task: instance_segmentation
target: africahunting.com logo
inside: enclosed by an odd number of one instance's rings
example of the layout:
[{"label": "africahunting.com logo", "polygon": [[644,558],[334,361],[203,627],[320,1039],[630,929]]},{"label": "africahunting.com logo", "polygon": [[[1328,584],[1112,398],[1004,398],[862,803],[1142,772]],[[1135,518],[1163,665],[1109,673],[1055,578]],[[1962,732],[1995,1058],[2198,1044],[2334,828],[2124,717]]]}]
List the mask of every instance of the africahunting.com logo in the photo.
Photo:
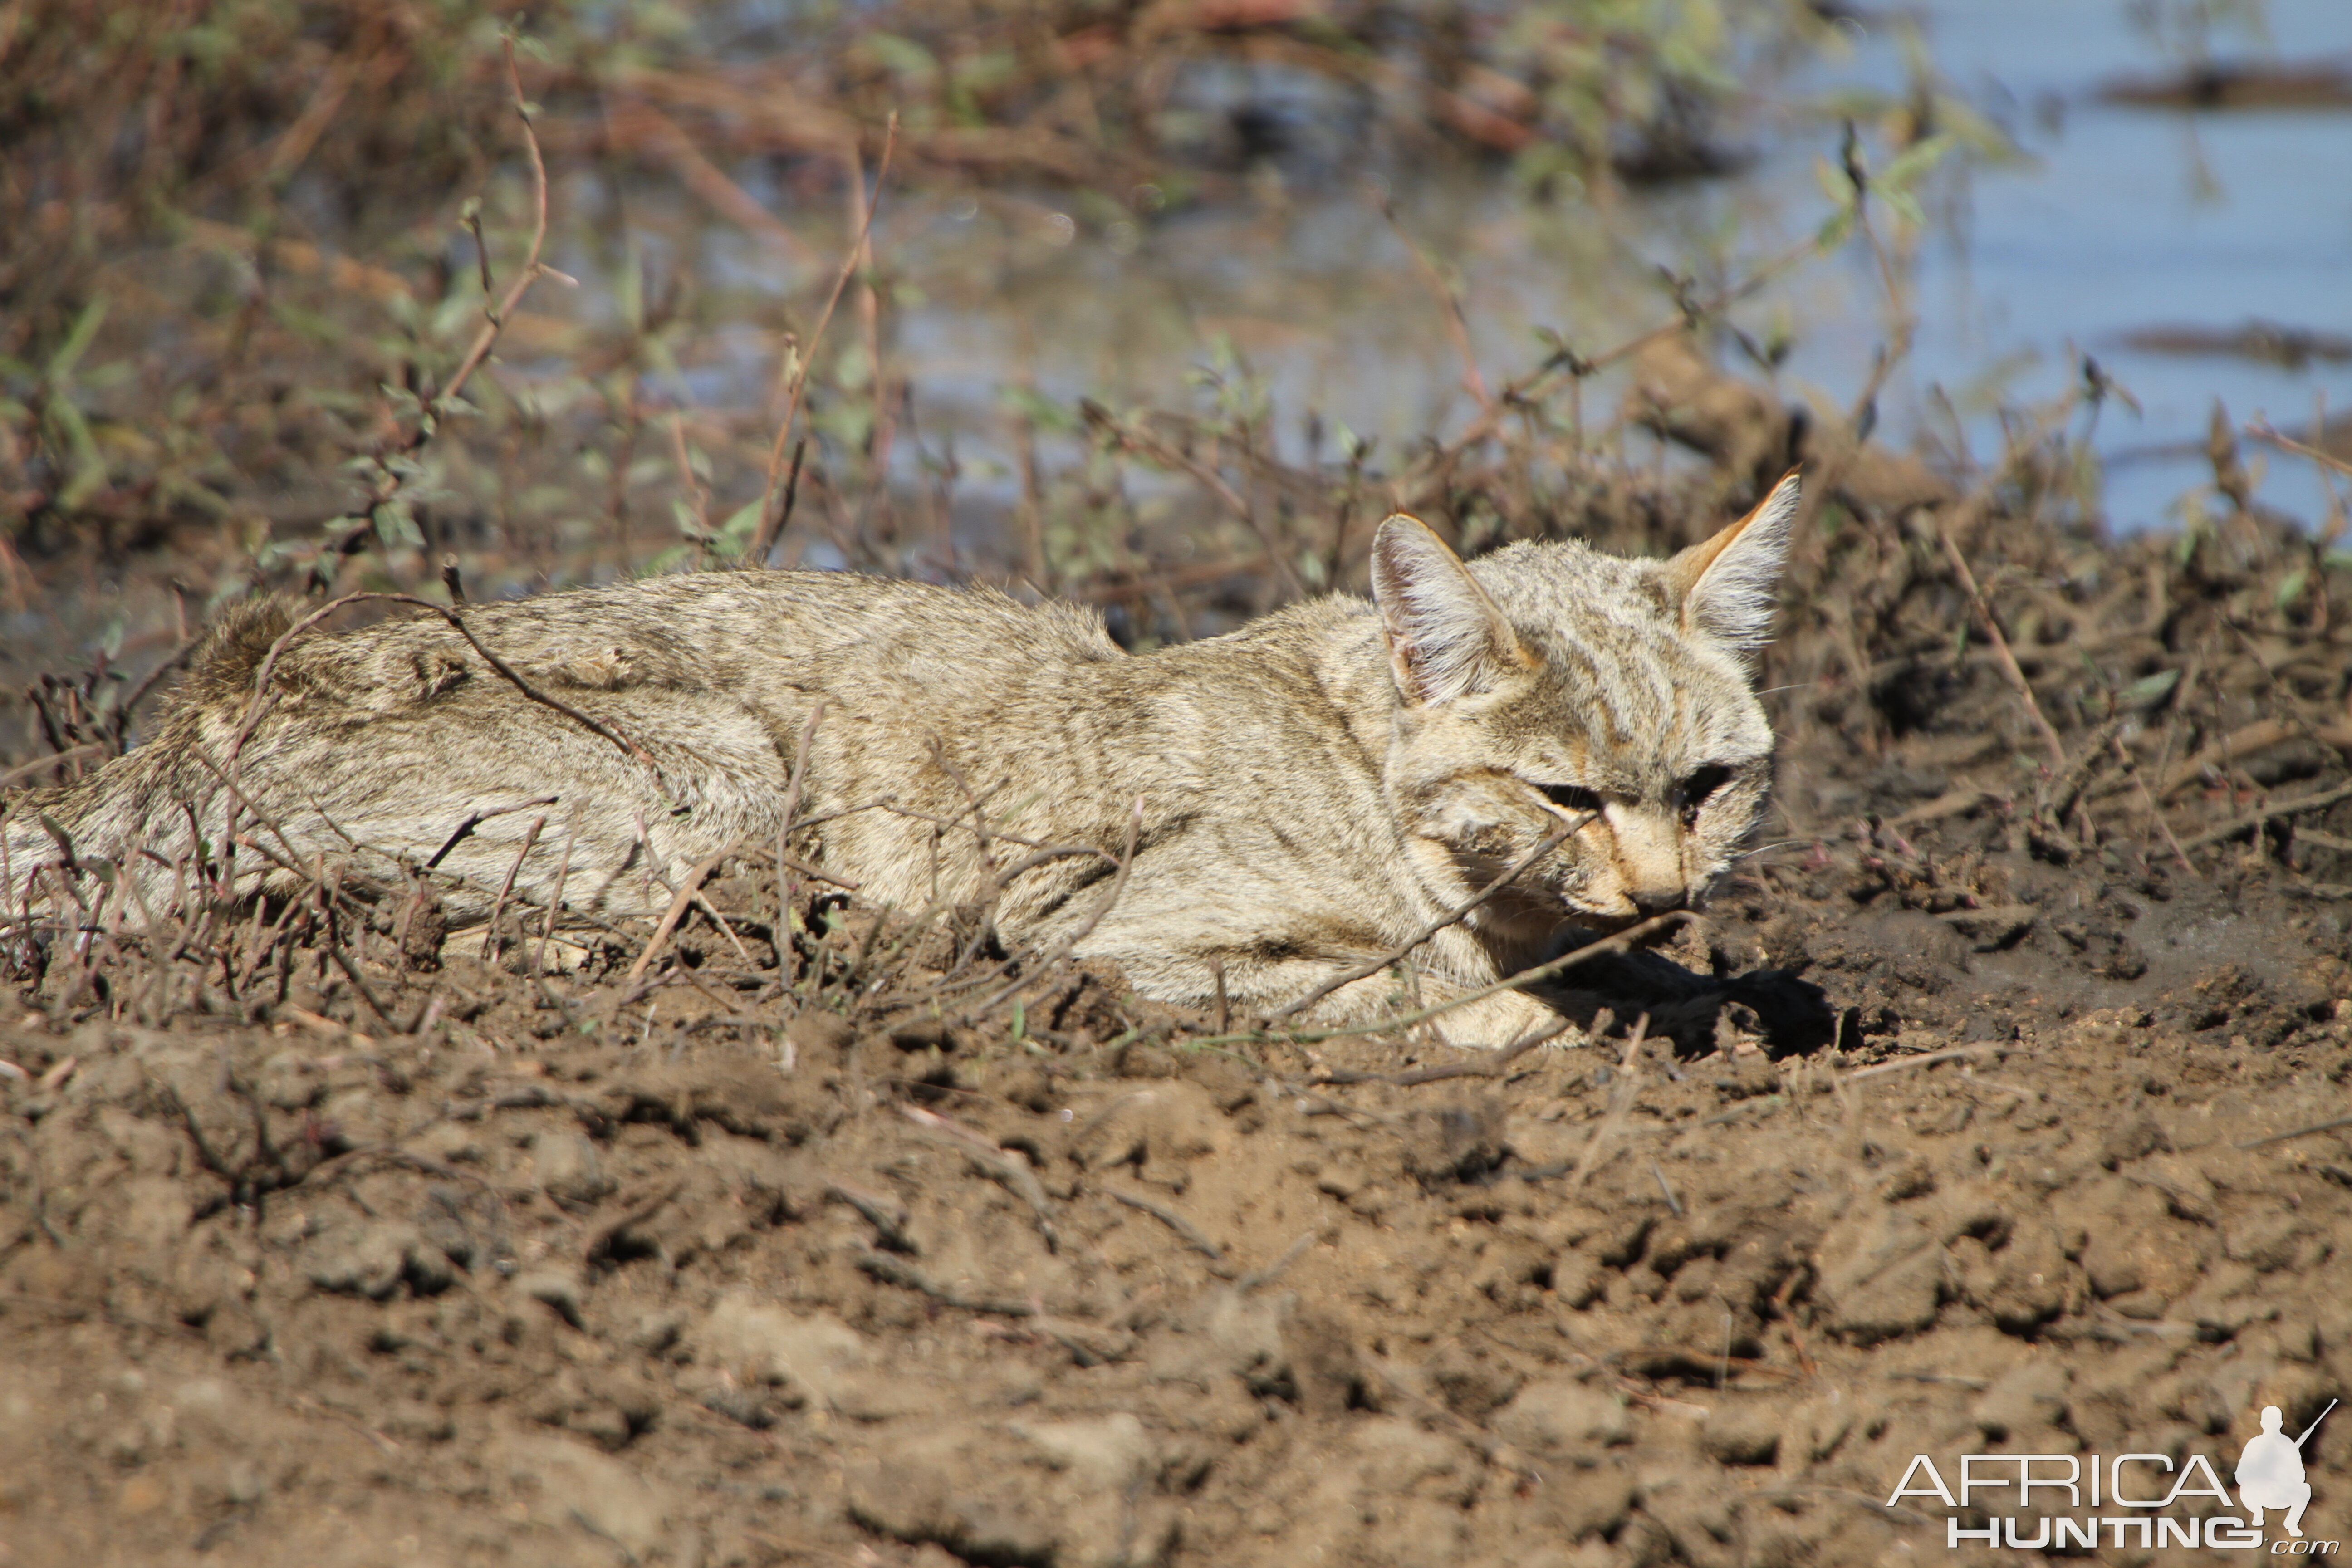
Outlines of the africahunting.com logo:
[{"label": "africahunting.com logo", "polygon": [[[1922,1500],[1937,1500],[1945,1506],[1947,1545],[2062,1550],[2189,1548],[2261,1550],[2281,1556],[2336,1555],[2340,1542],[2307,1538],[2301,1525],[2314,1492],[2305,1476],[2304,1447],[2337,1402],[2333,1400],[2298,1437],[2285,1435],[2280,1406],[2265,1405],[2260,1412],[2261,1431],[2247,1441],[2233,1469],[2234,1498],[2210,1456],[2194,1452],[2177,1464],[2170,1455],[1969,1454],[1958,1457],[1955,1488],[1928,1454],[1916,1454],[1886,1503],[1891,1508],[1917,1508]],[[2265,1521],[2273,1517],[2282,1535],[2274,1541],[2265,1534]]]}]

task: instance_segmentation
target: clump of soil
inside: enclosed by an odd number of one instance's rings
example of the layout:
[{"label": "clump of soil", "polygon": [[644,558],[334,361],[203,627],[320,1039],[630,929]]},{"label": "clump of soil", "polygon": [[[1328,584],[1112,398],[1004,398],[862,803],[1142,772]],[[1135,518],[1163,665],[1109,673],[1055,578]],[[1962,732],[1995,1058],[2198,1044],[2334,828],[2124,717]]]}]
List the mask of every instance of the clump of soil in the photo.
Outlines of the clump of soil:
[{"label": "clump of soil", "polygon": [[[2350,1016],[2339,922],[2260,883],[2126,894],[2050,875],[2005,949],[1979,922],[1849,909],[1850,889],[1752,900],[1716,921],[1716,946],[1772,949],[1909,1052],[1862,1068],[1851,1050],[1768,1058],[1724,1009],[1723,1048],[1699,1057],[1633,1034],[1523,1055],[1498,1077],[1433,1075],[1453,1054],[1386,1042],[1187,1049],[1212,1025],[1124,1005],[1101,973],[1066,977],[1038,1003],[1036,1031],[898,1028],[811,1010],[772,1033],[677,996],[583,1030],[564,1010],[617,981],[518,979],[454,954],[433,984],[453,1002],[417,1035],[369,1037],[345,984],[261,1022],[12,1019],[0,1146],[0,1534],[18,1562],[417,1563],[1877,1563],[1942,1531],[1884,1502],[1913,1453],[2233,1450],[2265,1402],[2300,1431],[2352,1373],[2352,1158],[2338,1130],[2262,1143],[2340,1111]],[[2323,1425],[2311,1473],[2333,1502],[2348,1449]],[[2098,972],[2127,942],[2148,960],[2136,981]],[[2119,934],[2079,948],[2064,931],[2105,920]]]}]

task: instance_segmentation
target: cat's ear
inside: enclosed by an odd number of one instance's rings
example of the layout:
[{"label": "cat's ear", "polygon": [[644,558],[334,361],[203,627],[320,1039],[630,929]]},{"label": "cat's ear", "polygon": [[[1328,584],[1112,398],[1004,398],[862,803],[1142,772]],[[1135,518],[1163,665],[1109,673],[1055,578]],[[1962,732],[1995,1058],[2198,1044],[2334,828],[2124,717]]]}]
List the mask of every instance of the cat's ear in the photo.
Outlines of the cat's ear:
[{"label": "cat's ear", "polygon": [[1486,688],[1503,673],[1524,665],[1525,656],[1508,622],[1447,545],[1418,520],[1400,514],[1386,519],[1376,534],[1371,555],[1371,581],[1396,686],[1407,703],[1439,702]]},{"label": "cat's ear", "polygon": [[1791,469],[1753,510],[1705,542],[1682,552],[1664,563],[1664,578],[1671,600],[1679,605],[1683,628],[1736,650],[1750,649],[1769,640],[1780,577],[1790,542],[1790,527],[1800,499],[1799,476]]}]

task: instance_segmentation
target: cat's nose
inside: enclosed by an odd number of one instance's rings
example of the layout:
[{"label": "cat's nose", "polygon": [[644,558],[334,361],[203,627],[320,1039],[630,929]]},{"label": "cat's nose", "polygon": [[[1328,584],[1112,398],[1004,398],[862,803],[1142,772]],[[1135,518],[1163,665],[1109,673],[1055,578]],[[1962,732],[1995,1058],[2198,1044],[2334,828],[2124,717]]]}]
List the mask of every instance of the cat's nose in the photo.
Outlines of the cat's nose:
[{"label": "cat's nose", "polygon": [[1646,919],[1685,907],[1687,895],[1686,889],[1679,887],[1629,889],[1628,896],[1640,915]]}]

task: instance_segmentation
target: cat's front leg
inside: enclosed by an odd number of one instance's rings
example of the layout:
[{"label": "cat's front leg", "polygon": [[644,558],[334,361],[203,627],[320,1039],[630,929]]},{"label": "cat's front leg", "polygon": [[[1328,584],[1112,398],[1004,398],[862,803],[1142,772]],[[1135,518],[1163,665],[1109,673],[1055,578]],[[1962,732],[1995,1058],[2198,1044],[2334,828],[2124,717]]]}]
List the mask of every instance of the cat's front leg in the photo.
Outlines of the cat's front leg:
[{"label": "cat's front leg", "polygon": [[[1521,991],[1501,992],[1444,1012],[1426,1025],[1447,1043],[1462,1047],[1498,1049],[1561,1023],[1561,1015],[1548,1004]],[[1430,1005],[1441,1004],[1445,998],[1438,995]],[[1572,1033],[1569,1037],[1571,1042],[1582,1037]]]},{"label": "cat's front leg", "polygon": [[[1411,1017],[1440,1006],[1445,1010],[1411,1027],[1463,1048],[1500,1048],[1558,1022],[1560,1015],[1549,1004],[1519,991],[1499,992],[1453,1006],[1445,1005],[1477,990],[1425,974],[1409,985],[1386,971],[1341,985],[1306,1008],[1279,1019],[1284,1026],[1308,1028],[1356,1024],[1376,1033],[1381,1019]],[[1334,976],[1325,966],[1296,963],[1264,966],[1237,977],[1229,970],[1229,999],[1237,1006],[1274,1013],[1313,992]],[[1237,994],[1235,977],[1248,994]]]}]

